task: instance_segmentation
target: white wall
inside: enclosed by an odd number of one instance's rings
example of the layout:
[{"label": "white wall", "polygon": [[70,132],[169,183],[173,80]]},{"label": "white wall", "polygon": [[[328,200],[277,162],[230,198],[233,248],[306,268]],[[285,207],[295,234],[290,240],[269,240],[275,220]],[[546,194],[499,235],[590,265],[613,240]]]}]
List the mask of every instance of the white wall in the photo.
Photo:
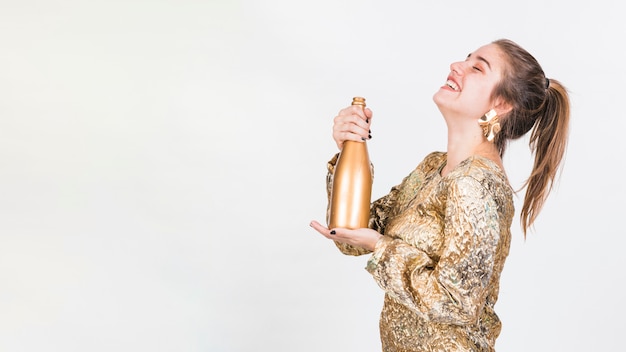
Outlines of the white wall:
[{"label": "white wall", "polygon": [[[565,1],[445,1],[424,3],[409,1],[120,1],[0,1],[0,351],[82,351],[379,351],[378,318],[383,295],[364,268],[367,257],[345,257],[307,225],[311,219],[323,220],[326,201],[324,190],[325,163],[336,150],[330,134],[333,116],[356,95],[364,95],[375,114],[369,148],[376,167],[374,197],[384,195],[429,152],[445,148],[445,126],[431,99],[449,72],[449,65],[483,44],[502,37],[513,39],[537,56],[549,77],[559,79],[570,89],[573,106],[570,145],[561,181],[525,242],[516,221],[512,249],[502,278],[501,297],[496,307],[504,326],[497,345],[499,351],[600,351],[621,348],[624,308],[620,287],[624,280],[623,177],[625,119],[622,107],[625,53],[621,48],[626,31],[616,1],[575,2]],[[529,152],[523,140],[512,146],[505,161],[512,182],[519,187],[529,172]]]}]

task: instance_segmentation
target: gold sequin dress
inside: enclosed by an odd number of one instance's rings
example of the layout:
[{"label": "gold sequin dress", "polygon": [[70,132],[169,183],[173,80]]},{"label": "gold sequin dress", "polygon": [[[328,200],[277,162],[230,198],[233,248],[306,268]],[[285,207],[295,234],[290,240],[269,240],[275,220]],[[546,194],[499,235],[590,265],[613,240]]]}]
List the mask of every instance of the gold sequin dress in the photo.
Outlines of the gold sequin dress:
[{"label": "gold sequin dress", "polygon": [[[350,255],[372,254],[366,268],[386,294],[380,318],[380,335],[383,352],[426,351],[494,351],[495,341],[501,330],[501,323],[494,310],[499,291],[499,280],[510,246],[510,229],[514,213],[513,192],[503,171],[491,160],[477,156],[466,159],[443,178],[440,173],[446,162],[446,153],[436,152],[430,154],[406,177],[385,196],[373,202],[371,206],[369,226],[384,235],[372,251],[335,242],[342,253]],[[336,156],[328,164],[327,190],[330,191]]]}]

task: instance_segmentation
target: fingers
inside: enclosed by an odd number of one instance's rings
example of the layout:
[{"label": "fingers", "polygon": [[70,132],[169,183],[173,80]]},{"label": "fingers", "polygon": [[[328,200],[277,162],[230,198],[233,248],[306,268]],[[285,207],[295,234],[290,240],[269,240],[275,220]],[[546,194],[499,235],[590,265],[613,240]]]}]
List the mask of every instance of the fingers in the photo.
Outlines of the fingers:
[{"label": "fingers", "polygon": [[364,113],[366,117],[366,122],[370,123],[371,125],[371,120],[373,116],[373,114],[372,110],[366,107],[366,108],[363,109]]},{"label": "fingers", "polygon": [[336,240],[345,239],[345,235],[349,233],[352,230],[339,228],[335,229],[330,229],[322,225],[318,221],[313,220],[310,224],[311,227],[324,236],[329,239]]},{"label": "fingers", "polygon": [[314,220],[312,222],[311,220],[310,226],[316,230],[318,232],[326,237],[330,239],[334,234],[331,234],[331,230],[330,230],[326,227],[322,225],[318,222]]},{"label": "fingers", "polygon": [[370,127],[373,114],[369,108],[364,109],[358,106],[351,106],[341,110],[337,116],[333,119],[333,138],[340,149],[341,149],[344,141],[355,141],[359,142],[371,139],[371,132]]},{"label": "fingers", "polygon": [[354,230],[343,228],[339,228],[329,229],[315,221],[311,221],[310,226],[312,227],[326,238],[339,242],[363,248],[370,250],[374,250],[376,243],[383,236],[373,229],[363,228]]},{"label": "fingers", "polygon": [[330,239],[337,240],[343,240],[350,239],[354,232],[354,230],[346,229],[342,228],[330,229],[322,225],[318,221],[313,220],[309,225],[321,234]]}]

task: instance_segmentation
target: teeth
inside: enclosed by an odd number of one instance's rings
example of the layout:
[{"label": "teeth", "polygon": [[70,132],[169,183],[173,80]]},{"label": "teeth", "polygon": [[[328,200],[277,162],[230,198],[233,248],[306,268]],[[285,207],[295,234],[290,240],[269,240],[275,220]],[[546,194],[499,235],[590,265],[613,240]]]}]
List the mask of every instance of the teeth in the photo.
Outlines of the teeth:
[{"label": "teeth", "polygon": [[447,80],[446,83],[446,85],[453,89],[453,90],[458,91],[458,87],[453,81],[449,80]]}]

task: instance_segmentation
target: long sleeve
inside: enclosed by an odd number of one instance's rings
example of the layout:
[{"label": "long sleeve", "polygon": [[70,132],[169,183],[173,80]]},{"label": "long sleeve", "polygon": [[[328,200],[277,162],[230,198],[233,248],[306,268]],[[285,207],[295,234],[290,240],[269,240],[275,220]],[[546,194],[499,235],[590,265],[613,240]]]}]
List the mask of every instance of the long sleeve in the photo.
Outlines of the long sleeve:
[{"label": "long sleeve", "polygon": [[[497,204],[486,188],[474,178],[466,176],[458,178],[449,183],[438,199],[441,206],[443,222],[443,238],[438,258],[413,245],[402,239],[385,236],[378,242],[372,256],[368,262],[367,268],[381,288],[391,297],[424,319],[440,323],[460,325],[476,323],[488,292],[488,287],[491,282],[500,238],[500,222]],[[421,233],[422,238],[428,238],[428,234]],[[426,233],[429,228],[419,228]]]}]

